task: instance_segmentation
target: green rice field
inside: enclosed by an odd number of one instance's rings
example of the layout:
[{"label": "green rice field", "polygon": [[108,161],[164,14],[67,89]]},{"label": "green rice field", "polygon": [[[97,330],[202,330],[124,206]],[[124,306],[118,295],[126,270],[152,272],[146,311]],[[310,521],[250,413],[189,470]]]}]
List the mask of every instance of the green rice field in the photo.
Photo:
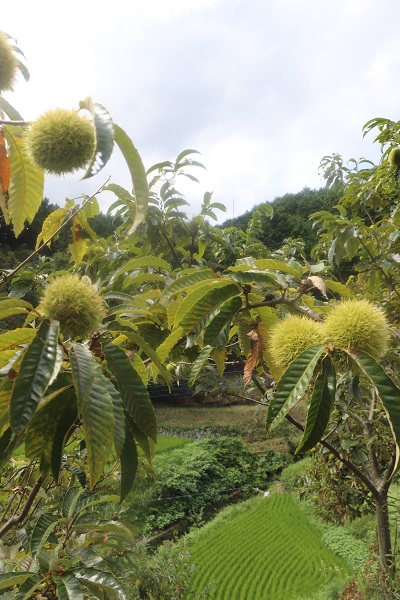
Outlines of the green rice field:
[{"label": "green rice field", "polygon": [[342,558],[333,553],[322,541],[319,529],[309,521],[296,499],[289,495],[273,494],[268,497],[258,496],[247,503],[247,510],[228,508],[229,518],[218,518],[189,537],[189,550],[198,568],[195,578],[195,588],[199,591],[212,581],[214,585],[210,597],[217,600],[310,600],[316,597],[317,592],[339,580],[344,580],[354,574],[350,565]]}]

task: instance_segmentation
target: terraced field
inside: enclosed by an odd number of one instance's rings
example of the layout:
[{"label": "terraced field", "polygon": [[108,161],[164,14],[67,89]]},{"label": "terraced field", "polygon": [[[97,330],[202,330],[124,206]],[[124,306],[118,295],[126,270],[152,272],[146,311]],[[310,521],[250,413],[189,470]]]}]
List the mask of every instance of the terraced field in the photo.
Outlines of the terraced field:
[{"label": "terraced field", "polygon": [[214,525],[206,526],[194,535],[189,546],[193,559],[199,566],[195,581],[196,589],[201,590],[209,581],[214,581],[215,585],[210,597],[217,600],[292,600],[300,598],[307,600],[312,599],[316,592],[336,579],[344,579],[352,574],[351,567],[341,558],[337,556],[322,542],[320,530],[310,523],[294,498],[288,495],[274,494],[266,498],[257,496],[249,505],[249,509],[239,513],[230,520],[221,520]]}]

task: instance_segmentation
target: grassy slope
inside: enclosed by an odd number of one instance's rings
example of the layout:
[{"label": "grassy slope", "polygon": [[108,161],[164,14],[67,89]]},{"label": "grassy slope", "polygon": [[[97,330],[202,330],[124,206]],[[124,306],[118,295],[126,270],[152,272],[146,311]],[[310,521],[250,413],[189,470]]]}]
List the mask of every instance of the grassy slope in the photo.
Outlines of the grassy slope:
[{"label": "grassy slope", "polygon": [[189,546],[194,561],[200,565],[194,582],[199,590],[209,581],[214,580],[216,585],[211,596],[217,600],[248,600],[290,600],[301,597],[309,599],[326,585],[352,575],[352,570],[346,561],[336,555],[323,543],[319,529],[312,523],[293,497],[288,495],[274,494],[267,498],[258,497],[246,503],[246,510],[228,509],[208,525],[191,535]]}]

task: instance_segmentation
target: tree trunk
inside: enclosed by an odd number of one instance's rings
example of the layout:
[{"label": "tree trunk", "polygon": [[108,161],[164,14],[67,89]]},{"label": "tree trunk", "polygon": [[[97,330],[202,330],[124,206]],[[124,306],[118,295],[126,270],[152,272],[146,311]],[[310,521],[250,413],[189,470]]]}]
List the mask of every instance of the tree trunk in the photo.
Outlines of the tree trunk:
[{"label": "tree trunk", "polygon": [[388,500],[388,492],[385,490],[380,492],[378,497],[375,497],[375,505],[377,529],[378,536],[379,556],[380,565],[386,581],[389,587],[394,578],[395,570],[394,560],[392,550],[389,519]]}]

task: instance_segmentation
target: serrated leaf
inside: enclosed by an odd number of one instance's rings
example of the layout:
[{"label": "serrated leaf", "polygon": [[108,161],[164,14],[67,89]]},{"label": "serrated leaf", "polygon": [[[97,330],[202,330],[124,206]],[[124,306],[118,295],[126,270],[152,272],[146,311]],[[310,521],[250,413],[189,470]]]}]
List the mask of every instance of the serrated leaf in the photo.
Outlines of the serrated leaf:
[{"label": "serrated leaf", "polygon": [[72,239],[69,245],[70,253],[71,251],[72,258],[75,264],[79,264],[82,260],[86,252],[86,242],[83,235],[83,229],[81,224],[77,218],[72,218]]},{"label": "serrated leaf", "polygon": [[98,103],[94,103],[89,96],[85,100],[80,102],[80,108],[88,110],[93,117],[96,141],[96,147],[91,161],[85,174],[82,179],[87,179],[97,174],[107,163],[111,156],[114,145],[114,126],[111,116],[104,106]]},{"label": "serrated leaf", "polygon": [[35,575],[35,573],[27,572],[10,572],[8,573],[4,573],[0,574],[0,590],[17,585],[21,584],[25,581],[30,577]]},{"label": "serrated leaf", "polygon": [[44,321],[40,326],[34,339],[26,350],[21,362],[20,372],[14,383],[10,404],[10,418],[11,426],[15,433],[19,433],[27,426],[47,388],[52,377],[56,363],[59,328],[59,321]]},{"label": "serrated leaf", "polygon": [[78,400],[78,411],[82,419],[87,451],[90,486],[91,490],[101,477],[106,462],[111,452],[113,441],[113,428],[114,422],[113,401],[108,390],[108,383],[90,351],[86,348],[78,344],[73,344],[70,358],[73,378]]},{"label": "serrated leaf", "polygon": [[322,360],[322,370],[315,382],[307,417],[307,421],[302,439],[296,450],[296,453],[309,450],[315,446],[321,439],[324,433],[329,421],[335,398],[336,386],[336,377],[331,358],[328,356]]},{"label": "serrated leaf", "polygon": [[85,402],[80,405],[82,422],[83,426],[86,445],[88,464],[90,488],[92,489],[102,476],[105,465],[111,453],[114,437],[114,433],[113,402],[108,390],[107,380],[101,372],[99,367],[95,365],[94,379],[92,389],[90,395]]},{"label": "serrated leaf", "polygon": [[25,145],[24,130],[21,126],[12,128],[4,127],[4,132],[8,147],[8,154],[10,166],[11,176],[9,188],[9,200],[8,204],[9,214],[12,222],[15,235],[18,236],[23,230],[26,222],[31,223],[39,208],[43,200],[44,178],[44,172],[31,164],[27,156]]},{"label": "serrated leaf", "polygon": [[194,284],[209,279],[216,279],[217,273],[212,269],[200,269],[190,273],[186,274],[179,277],[168,286],[167,286],[163,292],[163,296],[167,297],[180,291],[184,291]]},{"label": "serrated leaf", "polygon": [[24,120],[20,113],[10,104],[1,96],[0,97],[0,109],[5,112],[10,119],[16,121],[22,121]]},{"label": "serrated leaf", "polygon": [[256,267],[263,270],[269,270],[278,271],[284,273],[290,274],[294,276],[301,276],[301,270],[298,269],[284,262],[273,259],[259,259],[254,261]]},{"label": "serrated leaf", "polygon": [[47,541],[50,535],[54,530],[58,524],[67,522],[65,521],[67,520],[51,513],[42,513],[39,518],[34,527],[32,533],[30,546],[31,552],[34,557],[39,554],[43,546]]},{"label": "serrated leaf", "polygon": [[196,289],[192,292],[189,290],[188,294],[181,304],[175,316],[174,327],[181,327],[186,334],[194,330],[198,323],[218,305],[220,305],[230,297],[238,295],[240,291],[237,285],[227,281],[213,280]]},{"label": "serrated leaf", "polygon": [[63,517],[69,520],[74,516],[75,510],[77,505],[84,494],[88,494],[82,488],[76,487],[70,487],[66,492],[62,504],[61,509]]},{"label": "serrated leaf", "polygon": [[122,585],[114,576],[109,573],[92,568],[78,568],[73,570],[73,573],[80,583],[86,586],[91,590],[104,591],[110,598],[110,600],[128,600],[128,597]]},{"label": "serrated leaf", "polygon": [[183,328],[178,327],[159,345],[157,349],[157,353],[161,361],[165,362],[169,355],[172,350],[184,335]]},{"label": "serrated leaf", "polygon": [[42,581],[41,577],[35,574],[28,578],[24,582],[18,589],[18,591],[15,596],[15,600],[31,600],[33,594],[37,589],[38,584]]},{"label": "serrated leaf", "polygon": [[119,457],[122,453],[125,442],[125,422],[123,405],[122,398],[120,393],[109,379],[105,378],[105,382],[112,401],[113,408],[114,434],[114,445],[117,456]]},{"label": "serrated leaf", "polygon": [[258,286],[266,287],[267,286],[276,289],[280,287],[280,285],[273,275],[253,270],[247,271],[240,271],[234,272],[231,276],[231,278],[241,283],[241,284],[252,283]]},{"label": "serrated leaf", "polygon": [[345,285],[339,282],[334,281],[326,279],[324,281],[327,289],[339,294],[343,297],[346,298],[352,298],[353,294],[349,288]]},{"label": "serrated leaf", "polygon": [[346,351],[346,353],[361,369],[374,386],[383,405],[392,431],[393,437],[396,443],[396,463],[394,471],[397,469],[399,458],[400,436],[400,389],[387,374],[381,366],[367,353],[361,353],[356,356],[351,353]]},{"label": "serrated leaf", "polygon": [[208,362],[208,359],[213,349],[212,346],[205,346],[193,364],[192,367],[190,378],[188,383],[189,387],[193,387],[193,386],[203,367],[206,362]]},{"label": "serrated leaf", "polygon": [[124,334],[127,338],[134,342],[152,361],[157,368],[168,385],[170,385],[172,381],[172,376],[158,356],[157,352],[152,349],[149,345],[139,334],[132,332],[125,331]]},{"label": "serrated leaf", "polygon": [[10,181],[10,166],[5,143],[4,133],[2,129],[0,129],[0,181],[1,191],[4,197],[8,194],[9,185]]},{"label": "serrated leaf", "polygon": [[[31,460],[41,458],[41,472],[44,476],[50,468],[53,446],[58,433],[58,428],[61,420],[63,425],[68,422],[68,429],[77,416],[76,407],[73,396],[72,390],[64,388],[60,389],[58,394],[53,396],[50,402],[46,402],[43,407],[39,407],[32,419],[25,440],[25,456]],[[73,416],[72,421],[65,419],[65,410],[70,408],[72,404]]]},{"label": "serrated leaf", "polygon": [[327,299],[327,289],[326,285],[324,281],[321,277],[317,276],[310,276],[306,279],[308,283],[310,281],[312,285],[320,291],[323,296]]},{"label": "serrated leaf", "polygon": [[30,303],[18,298],[13,299],[0,300],[0,320],[14,315],[21,314],[29,314],[33,307]]},{"label": "serrated leaf", "polygon": [[242,307],[242,300],[240,296],[235,296],[229,299],[221,305],[218,314],[215,316],[207,327],[204,333],[204,344],[222,348],[225,347],[228,341],[229,330],[229,326],[235,314]]},{"label": "serrated leaf", "polygon": [[247,355],[244,367],[243,378],[243,382],[245,386],[249,384],[252,378],[253,371],[258,363],[260,353],[261,349],[261,342],[257,331],[253,330],[249,332],[250,341],[251,345],[249,353]]},{"label": "serrated leaf", "polygon": [[0,335],[0,351],[3,351],[18,347],[21,345],[29,344],[32,341],[36,334],[36,330],[32,328],[16,328]]},{"label": "serrated leaf", "polygon": [[58,575],[53,573],[53,579],[57,587],[57,595],[59,600],[83,600],[84,596],[79,582],[73,573],[67,571]]},{"label": "serrated leaf", "polygon": [[[37,239],[35,248],[37,249],[42,243],[46,243],[56,232],[61,226],[63,222],[68,215],[68,211],[65,207],[57,209],[48,215],[44,221],[42,227],[42,229]],[[54,240],[57,239],[55,236]]]},{"label": "serrated leaf", "polygon": [[212,351],[211,356],[212,360],[214,360],[219,376],[222,377],[225,369],[225,362],[227,359],[227,352],[226,348],[214,348]]},{"label": "serrated leaf", "polygon": [[120,498],[121,502],[126,498],[132,488],[136,476],[138,465],[138,455],[136,443],[128,419],[126,419],[125,432],[125,440],[122,452],[120,458],[121,471],[120,486]]},{"label": "serrated leaf", "polygon": [[140,268],[149,267],[166,270],[167,272],[171,272],[172,270],[171,266],[164,260],[158,257],[150,256],[145,256],[147,257],[135,258],[130,260],[126,262],[123,266],[116,270],[113,274],[113,278],[115,278],[119,275],[123,273],[128,273],[129,271],[133,271]]},{"label": "serrated leaf", "polygon": [[134,369],[124,351],[114,344],[107,343],[102,347],[106,355],[107,366],[110,371],[115,377],[126,409],[128,413],[144,434],[148,436],[155,441],[157,436],[157,428],[155,412],[146,387],[138,374]]},{"label": "serrated leaf", "polygon": [[279,382],[272,401],[269,406],[266,425],[267,429],[273,429],[284,419],[286,415],[300,399],[306,390],[313,375],[316,366],[319,360],[326,351],[326,347],[311,347],[302,353],[296,360],[291,363],[282,376]]},{"label": "serrated leaf", "polygon": [[147,178],[146,173],[140,155],[129,137],[119,126],[114,124],[114,133],[115,141],[119,147],[127,163],[132,179],[133,192],[136,202],[136,212],[134,221],[128,233],[130,236],[145,218],[147,212],[149,193]]},{"label": "serrated leaf", "polygon": [[239,321],[238,326],[238,336],[239,344],[241,352],[246,357],[250,351],[251,347],[251,343],[248,334],[252,329],[251,325],[245,322]]}]

